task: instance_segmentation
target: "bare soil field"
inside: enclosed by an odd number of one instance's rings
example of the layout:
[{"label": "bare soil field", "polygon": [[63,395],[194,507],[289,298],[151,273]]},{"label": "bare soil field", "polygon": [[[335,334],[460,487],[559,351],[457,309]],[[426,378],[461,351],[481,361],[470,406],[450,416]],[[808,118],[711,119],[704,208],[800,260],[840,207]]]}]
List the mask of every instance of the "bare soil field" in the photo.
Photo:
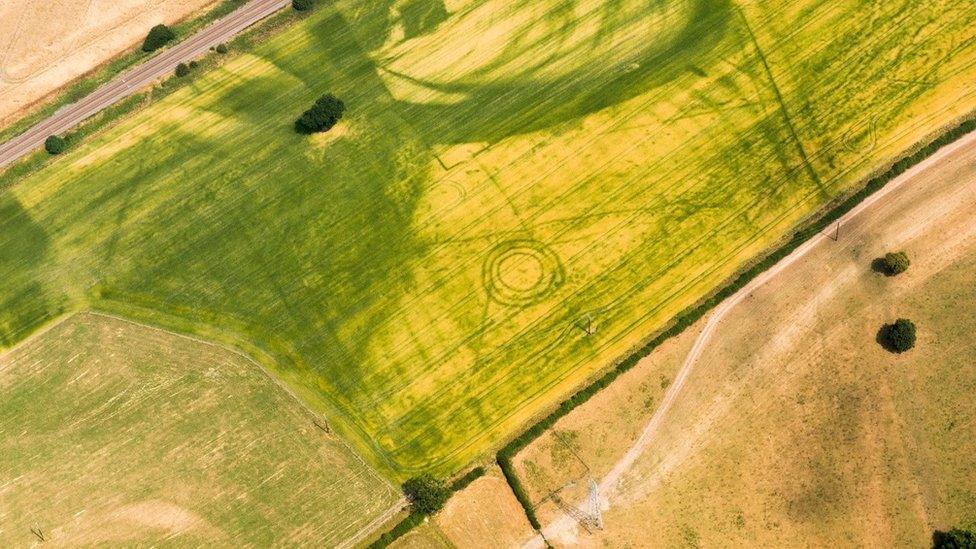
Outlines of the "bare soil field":
[{"label": "bare soil field", "polygon": [[[604,528],[549,528],[549,541],[558,546],[638,546],[653,538],[659,546],[926,546],[934,529],[976,524],[976,351],[971,342],[976,323],[976,152],[968,146],[911,179],[886,199],[839,229],[839,241],[824,241],[729,312],[706,346],[679,397],[645,451],[623,478],[602,496]],[[544,525],[565,515],[550,495],[555,492],[577,507],[586,491],[578,477],[601,479],[634,442],[634,429],[652,414],[639,404],[648,384],[681,361],[681,350],[689,348],[705,320],[648,357],[637,369],[562,420],[520,455],[517,464]],[[918,347],[900,356],[885,351],[874,341],[880,326],[899,317],[914,319],[919,328]],[[906,250],[913,262],[908,272],[891,279],[871,270],[872,259],[892,250]],[[574,443],[559,451],[556,439],[569,433]]]},{"label": "bare soil field", "polygon": [[122,320],[86,313],[74,315],[0,357],[0,547],[24,547],[43,540],[58,546],[252,546],[285,545],[334,546],[351,539],[400,499],[398,491],[377,476],[343,443],[317,426],[312,416],[253,363],[225,349]]},{"label": "bare soil field", "polygon": [[135,48],[152,26],[159,23],[172,24],[217,3],[218,0],[6,0],[0,4],[0,124],[6,124],[69,83],[95,69],[128,49]]}]

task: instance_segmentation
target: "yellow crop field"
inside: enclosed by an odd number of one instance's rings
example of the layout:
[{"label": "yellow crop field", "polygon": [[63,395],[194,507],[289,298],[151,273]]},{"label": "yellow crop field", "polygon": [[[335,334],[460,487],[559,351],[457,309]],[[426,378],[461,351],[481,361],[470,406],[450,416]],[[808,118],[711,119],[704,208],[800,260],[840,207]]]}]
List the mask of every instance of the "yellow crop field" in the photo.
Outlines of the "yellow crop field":
[{"label": "yellow crop field", "polygon": [[[375,464],[395,479],[424,469],[450,473],[492,447],[706,295],[812,215],[911,145],[976,107],[976,15],[968,0],[876,2],[839,1],[617,0],[422,0],[365,2],[340,0],[245,54],[241,53],[3,192],[0,221],[0,336],[8,345],[60,311],[93,306],[234,344],[251,353],[331,421]],[[328,91],[345,101],[346,117],[332,132],[310,138],[293,133],[291,123],[315,98]]]}]

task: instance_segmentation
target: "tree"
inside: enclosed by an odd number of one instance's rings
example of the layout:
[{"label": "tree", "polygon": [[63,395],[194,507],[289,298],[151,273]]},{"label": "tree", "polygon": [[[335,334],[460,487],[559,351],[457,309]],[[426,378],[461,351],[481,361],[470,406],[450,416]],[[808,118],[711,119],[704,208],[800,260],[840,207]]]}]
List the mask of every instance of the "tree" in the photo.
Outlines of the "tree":
[{"label": "tree", "polygon": [[302,134],[308,134],[327,131],[333,127],[341,118],[345,109],[344,103],[339,99],[330,93],[319,98],[312,107],[304,112],[295,122],[295,131]]},{"label": "tree", "polygon": [[181,62],[176,66],[175,71],[175,75],[178,77],[184,77],[190,73],[190,67],[186,64]]},{"label": "tree", "polygon": [[311,0],[292,0],[292,7],[297,11],[305,11],[311,8]]},{"label": "tree", "polygon": [[56,135],[52,135],[47,137],[44,143],[45,150],[52,155],[56,155],[62,153],[67,147],[67,141],[61,137]]},{"label": "tree", "polygon": [[884,270],[886,275],[891,276],[903,273],[907,270],[910,264],[909,258],[905,252],[896,252],[894,253],[887,253],[883,259]]},{"label": "tree", "polygon": [[902,353],[909,350],[915,346],[916,338],[916,327],[914,323],[907,319],[901,318],[896,320],[894,324],[888,324],[882,327],[878,335],[878,341],[883,347],[892,352],[898,353]]},{"label": "tree", "polygon": [[938,531],[934,532],[933,537],[933,549],[976,549],[976,533],[958,528],[951,528],[948,532]]},{"label": "tree", "polygon": [[145,52],[151,52],[156,50],[175,38],[175,33],[163,23],[155,26],[150,30],[145,39],[142,46],[142,50]]},{"label": "tree", "polygon": [[228,52],[228,48],[226,44],[220,43],[222,44],[218,44],[215,48],[215,51],[220,54],[225,54]]},{"label": "tree", "polygon": [[407,480],[403,485],[403,491],[410,501],[412,506],[412,512],[424,515],[430,515],[443,507],[450,495],[450,491],[443,481],[435,478],[428,473]]}]

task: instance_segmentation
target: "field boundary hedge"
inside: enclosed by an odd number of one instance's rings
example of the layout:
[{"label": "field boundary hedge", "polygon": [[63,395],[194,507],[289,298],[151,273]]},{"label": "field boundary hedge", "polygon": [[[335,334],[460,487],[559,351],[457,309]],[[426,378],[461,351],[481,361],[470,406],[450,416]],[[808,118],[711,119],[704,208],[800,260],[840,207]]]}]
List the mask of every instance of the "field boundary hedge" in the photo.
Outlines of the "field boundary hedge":
[{"label": "field boundary hedge", "polygon": [[[427,515],[412,512],[399,522],[390,530],[382,534],[374,541],[368,545],[368,549],[382,549],[388,546],[398,539],[402,537],[425,521]],[[484,475],[485,471],[484,467],[479,466],[472,469],[452,482],[449,488],[451,496],[467,487],[473,482]]]},{"label": "field boundary hedge", "polygon": [[791,239],[733,278],[731,282],[698,304],[678,315],[671,325],[619,361],[607,372],[559,404],[557,408],[528,428],[505,445],[496,453],[496,460],[531,525],[539,532],[541,527],[531,502],[512,464],[512,459],[523,449],[562,418],[614,381],[618,376],[628,371],[666,340],[681,333],[722,301],[736,292],[757,276],[781,260],[805,242],[905,171],[921,162],[943,147],[976,130],[976,115],[971,114],[925,144],[910,148],[908,153],[877,175],[870,178],[864,186],[833,207],[828,207],[825,213],[805,227],[798,230]]}]

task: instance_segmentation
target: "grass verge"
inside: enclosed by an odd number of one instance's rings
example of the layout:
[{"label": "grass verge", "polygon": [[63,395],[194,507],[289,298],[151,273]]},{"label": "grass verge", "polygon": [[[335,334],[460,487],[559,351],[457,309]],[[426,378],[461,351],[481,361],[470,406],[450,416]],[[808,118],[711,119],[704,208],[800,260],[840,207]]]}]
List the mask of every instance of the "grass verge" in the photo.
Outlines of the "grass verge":
[{"label": "grass verge", "polygon": [[[317,9],[314,5],[310,10],[300,12],[290,9],[278,13],[241,33],[227,43],[229,54],[210,53],[197,61],[198,65],[190,74],[182,78],[171,76],[147,90],[130,96],[104,109],[65,134],[69,149],[80,141],[106,129],[123,117],[146,107],[183,87],[190,85],[198,75],[223,63],[237,54],[246,53],[263,40],[272,36],[292,23],[307,17]],[[140,50],[132,55],[133,61],[96,81],[95,76],[77,84],[67,91],[64,95],[72,94],[70,99],[56,101],[10,127],[0,132],[0,142],[13,137],[50,115],[59,108],[82,97],[127,68],[168,48],[162,48],[151,54],[144,53]],[[55,159],[42,148],[0,171],[0,189],[6,188],[41,168]],[[194,20],[192,30],[183,30],[180,25],[175,28],[178,35],[191,32],[229,13],[232,9],[219,10],[228,6],[235,8],[240,4],[235,0],[228,0],[198,20]],[[83,84],[87,87],[75,94],[74,88]],[[110,71],[107,66],[103,71]]]},{"label": "grass verge", "polygon": [[42,105],[25,116],[18,119],[0,131],[0,142],[13,138],[53,114],[59,109],[82,98],[124,71],[140,63],[165,51],[208,24],[232,12],[245,3],[240,0],[223,0],[200,17],[192,17],[176,24],[172,28],[178,39],[155,51],[148,53],[138,47],[139,43],[133,44],[130,51],[95,68],[89,73],[68,84],[66,89],[56,94],[53,100],[45,103],[41,100]]}]

